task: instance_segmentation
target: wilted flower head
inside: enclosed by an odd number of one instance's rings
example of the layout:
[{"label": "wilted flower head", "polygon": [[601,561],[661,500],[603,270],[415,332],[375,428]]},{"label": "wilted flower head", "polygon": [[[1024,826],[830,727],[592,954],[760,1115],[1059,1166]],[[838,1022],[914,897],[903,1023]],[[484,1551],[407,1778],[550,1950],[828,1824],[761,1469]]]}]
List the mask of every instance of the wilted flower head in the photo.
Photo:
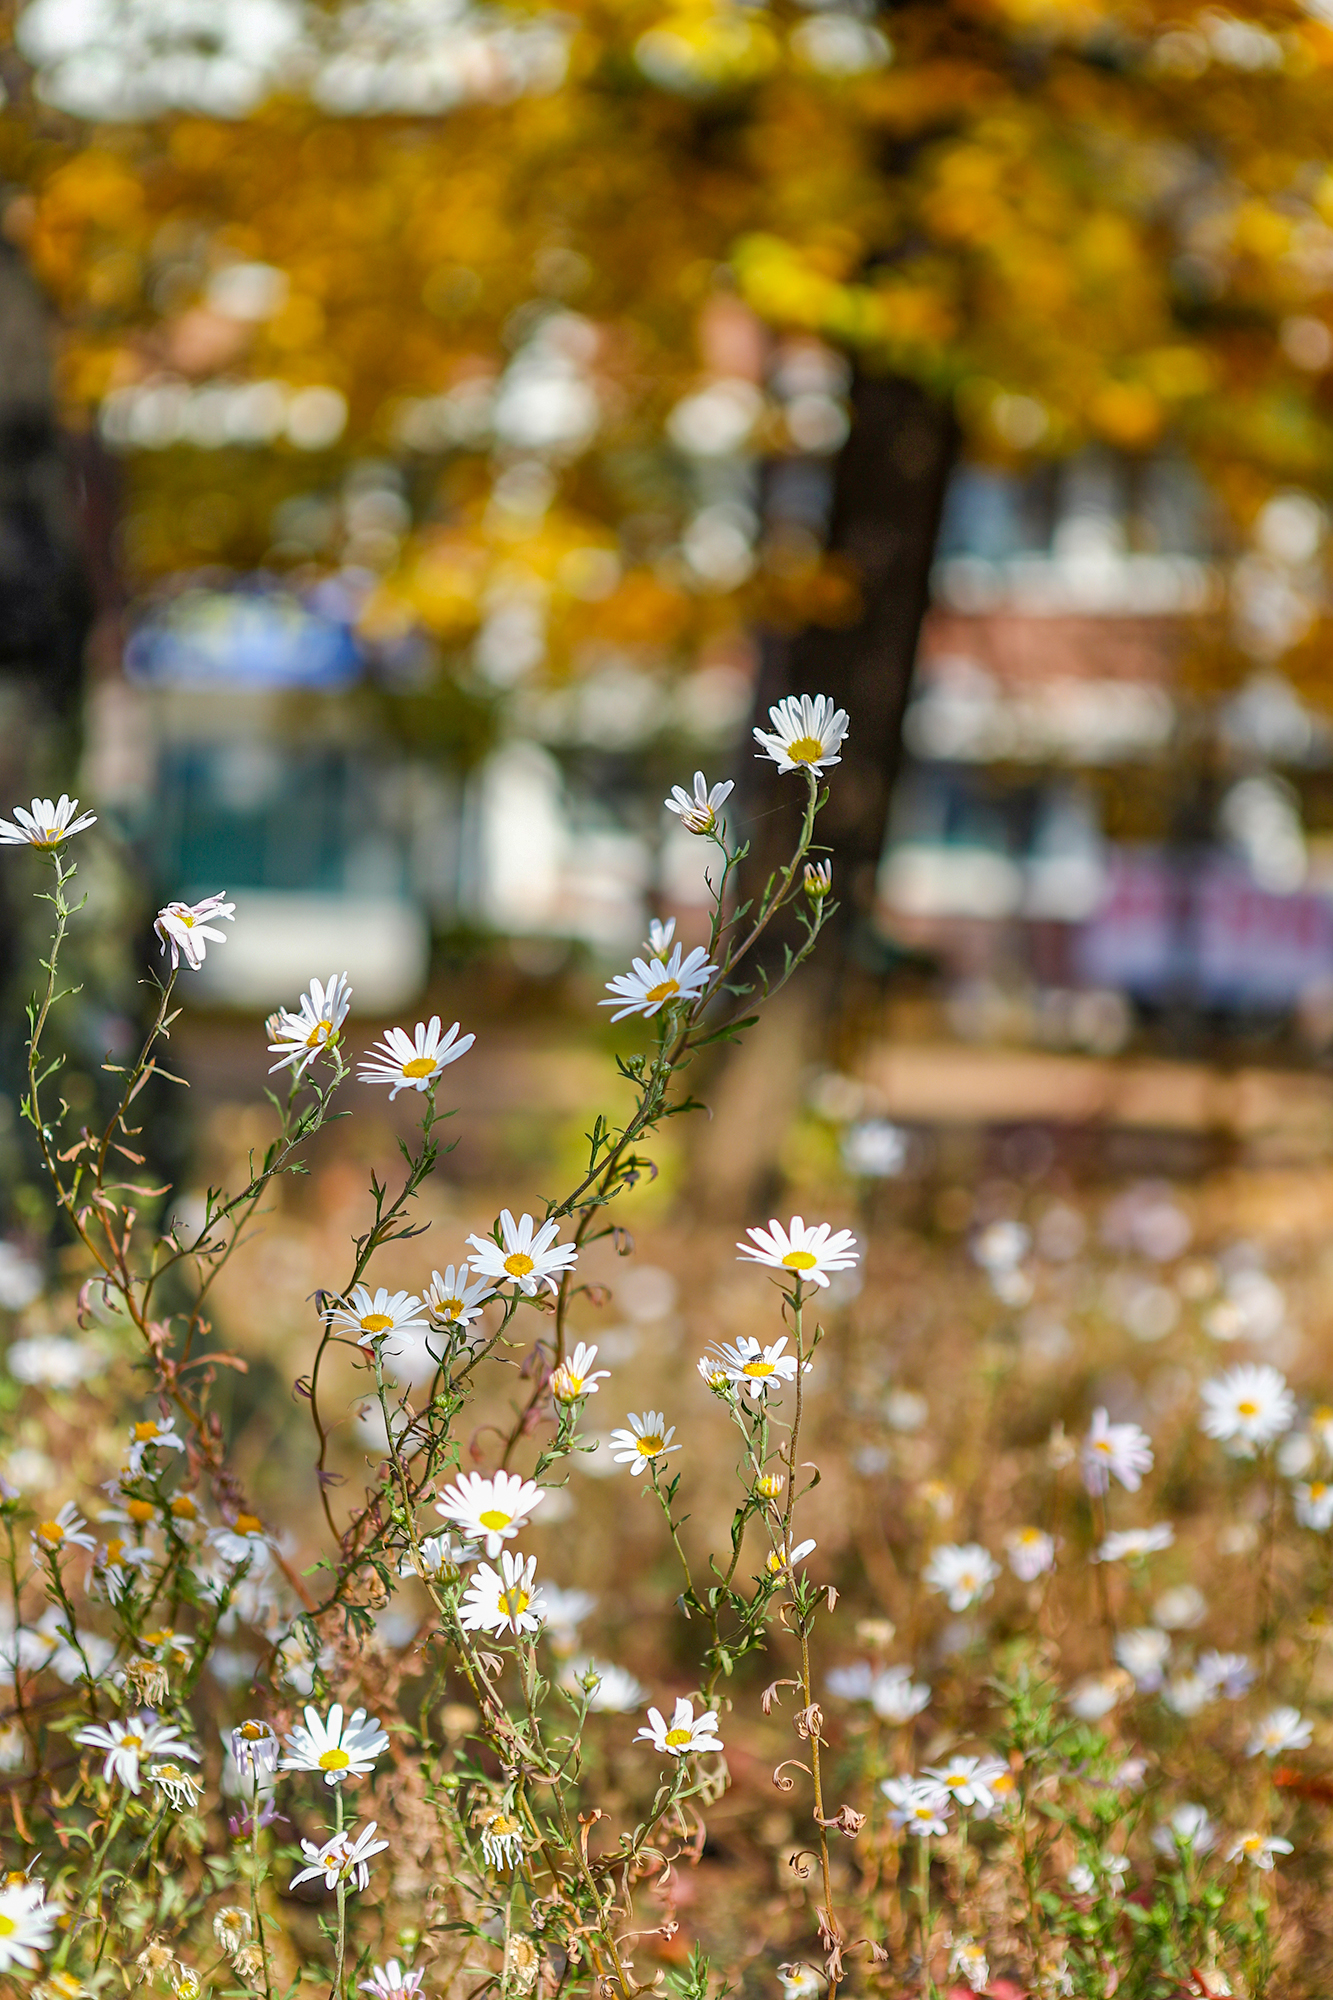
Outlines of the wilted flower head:
[{"label": "wilted flower head", "polygon": [[204,962],[208,943],[226,943],[226,934],[210,926],[221,921],[234,921],[235,906],[220,894],[204,899],[194,906],[179,902],[169,903],[159,911],[153,927],[161,941],[163,956],[170,952],[172,971],[177,971],[182,955],[191,969],[198,970]]}]

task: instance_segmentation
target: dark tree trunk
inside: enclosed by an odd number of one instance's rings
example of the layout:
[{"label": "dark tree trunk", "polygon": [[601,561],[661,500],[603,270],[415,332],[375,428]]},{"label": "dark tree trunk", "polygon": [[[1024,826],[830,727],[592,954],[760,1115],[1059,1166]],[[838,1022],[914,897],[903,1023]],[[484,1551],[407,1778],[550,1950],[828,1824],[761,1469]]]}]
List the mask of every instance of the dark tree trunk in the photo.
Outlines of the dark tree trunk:
[{"label": "dark tree trunk", "polygon": [[[827,694],[850,714],[850,729],[840,764],[829,773],[831,797],[820,819],[820,839],[833,850],[835,892],[842,907],[820,949],[826,972],[839,970],[836,960],[864,962],[871,934],[876,875],[901,753],[902,729],[946,484],[956,451],[956,428],[949,408],[906,379],[860,373],[853,386],[853,425],[835,470],[828,548],[852,567],[860,587],[861,610],[854,623],[840,627],[810,626],[794,635],[767,634],[763,639],[755,721],[767,727],[767,708],[789,694]],[[743,755],[741,816],[753,842],[745,893],[752,894],[789,850],[798,780]]]}]

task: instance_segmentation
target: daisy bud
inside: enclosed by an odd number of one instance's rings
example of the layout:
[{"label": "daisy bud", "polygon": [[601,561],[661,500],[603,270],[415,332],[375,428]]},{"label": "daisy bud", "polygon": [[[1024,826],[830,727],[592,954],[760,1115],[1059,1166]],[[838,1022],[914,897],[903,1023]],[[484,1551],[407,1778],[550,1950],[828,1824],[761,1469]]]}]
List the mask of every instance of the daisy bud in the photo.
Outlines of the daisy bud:
[{"label": "daisy bud", "polygon": [[831,893],[832,881],[831,862],[826,861],[816,864],[806,863],[803,884],[805,893],[812,902],[820,902]]},{"label": "daisy bud", "polygon": [[767,1473],[760,1476],[756,1482],[755,1491],[761,1497],[770,1501],[775,1501],[781,1497],[785,1487],[785,1476],[778,1473]]}]

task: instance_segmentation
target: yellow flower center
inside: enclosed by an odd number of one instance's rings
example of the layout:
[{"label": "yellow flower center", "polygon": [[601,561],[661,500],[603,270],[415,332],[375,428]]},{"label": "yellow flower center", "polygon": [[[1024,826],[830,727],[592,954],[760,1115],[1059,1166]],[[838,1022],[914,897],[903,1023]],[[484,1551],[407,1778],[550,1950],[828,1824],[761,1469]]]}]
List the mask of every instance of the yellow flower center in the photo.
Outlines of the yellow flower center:
[{"label": "yellow flower center", "polygon": [[787,753],[792,762],[808,764],[816,761],[824,755],[824,745],[818,737],[804,736],[787,745]]},{"label": "yellow flower center", "polygon": [[791,1250],[783,1257],[782,1263],[785,1268],[800,1270],[809,1270],[817,1265],[817,1259],[815,1255],[807,1250]]},{"label": "yellow flower center", "polygon": [[16,1921],[0,1912],[0,1937],[9,1937],[15,1934],[17,1927]]},{"label": "yellow flower center", "polygon": [[379,1313],[371,1313],[361,1318],[360,1324],[364,1332],[375,1334],[379,1334],[391,1329],[394,1323],[391,1316]]},{"label": "yellow flower center", "polygon": [[513,1253],[504,1260],[504,1269],[511,1277],[520,1278],[531,1273],[534,1268],[534,1259],[522,1251]]},{"label": "yellow flower center", "polygon": [[459,1296],[442,1301],[437,1309],[441,1316],[452,1320],[457,1319],[465,1308],[465,1303]]},{"label": "yellow flower center", "polygon": [[325,1044],[332,1035],[332,1023],[326,1020],[321,1020],[315,1024],[313,1029],[306,1039],[305,1047],[310,1048],[317,1048]]},{"label": "yellow flower center", "polygon": [[674,1728],[666,1732],[665,1741],[666,1746],[670,1748],[678,1748],[689,1744],[692,1738],[692,1730],[687,1728]]},{"label": "yellow flower center", "polygon": [[237,1515],[235,1522],[235,1532],[243,1536],[258,1534],[263,1532],[263,1525],[260,1519],[252,1514],[242,1512]]},{"label": "yellow flower center", "polygon": [[[171,1502],[171,1511],[174,1516],[187,1520],[195,1518],[197,1511],[196,1504],[191,1496],[183,1494],[174,1497]],[[148,1503],[135,1503],[143,1506]]]},{"label": "yellow flower center", "polygon": [[155,1422],[150,1420],[136,1423],[133,1427],[133,1437],[135,1442],[144,1443],[154,1440],[159,1434],[159,1425]]},{"label": "yellow flower center", "polygon": [[125,1547],[124,1541],[119,1539],[113,1539],[107,1545],[105,1556],[105,1566],[110,1567],[115,1566],[119,1561]]},{"label": "yellow flower center", "polygon": [[1108,1439],[1099,1438],[1092,1441],[1092,1449],[1108,1456],[1112,1455],[1112,1445]]},{"label": "yellow flower center", "polygon": [[142,1525],[152,1519],[155,1511],[151,1502],[140,1499],[133,1499],[127,1502],[126,1511],[132,1521]]},{"label": "yellow flower center", "polygon": [[679,981],[674,978],[669,978],[653,987],[646,990],[645,996],[646,1000],[655,1004],[660,1003],[680,993]]},{"label": "yellow flower center", "polygon": [[318,1760],[319,1768],[325,1771],[345,1770],[349,1766],[351,1761],[347,1752],[338,1746],[322,1752]]},{"label": "yellow flower center", "polygon": [[785,1548],[771,1552],[767,1559],[767,1566],[770,1572],[775,1575],[779,1574],[784,1567],[786,1562]]},{"label": "yellow flower center", "polygon": [[487,1829],[493,1836],[501,1838],[507,1837],[518,1830],[518,1823],[516,1819],[503,1813],[498,1813],[489,1821]]},{"label": "yellow flower center", "polygon": [[935,1817],[935,1811],[933,1807],[922,1804],[913,1807],[914,1816],[919,1820],[928,1821]]},{"label": "yellow flower center", "polygon": [[153,1775],[156,1779],[174,1782],[179,1781],[185,1774],[181,1766],[168,1762],[155,1767]]},{"label": "yellow flower center", "polygon": [[142,1747],[143,1738],[139,1735],[134,1733],[126,1733],[121,1737],[119,1747],[136,1750]]},{"label": "yellow flower center", "polygon": [[54,1520],[50,1520],[40,1524],[37,1531],[39,1538],[50,1543],[58,1545],[64,1540],[65,1531],[59,1522]]},{"label": "yellow flower center", "polygon": [[664,1444],[663,1436],[659,1433],[647,1433],[640,1436],[637,1441],[637,1449],[644,1457],[653,1457],[662,1451]]},{"label": "yellow flower center", "polygon": [[511,1524],[513,1516],[498,1509],[489,1509],[478,1516],[479,1524],[489,1532],[500,1532]]},{"label": "yellow flower center", "polygon": [[1309,1490],[1310,1498],[1316,1501],[1322,1498],[1328,1489],[1326,1483],[1317,1481],[1311,1483]]},{"label": "yellow flower center", "polygon": [[269,1732],[264,1724],[252,1720],[244,1723],[239,1732],[245,1741],[263,1741]]},{"label": "yellow flower center", "polygon": [[1252,1400],[1246,1399],[1238,1402],[1237,1409],[1238,1414],[1246,1418],[1251,1418],[1258,1414],[1258,1405]]},{"label": "yellow flower center", "polygon": [[188,928],[193,928],[195,923],[194,915],[186,911],[179,912],[180,921]]},{"label": "yellow flower center", "polygon": [[418,1056],[402,1064],[402,1073],[405,1078],[418,1079],[430,1076],[437,1068],[436,1058],[428,1056]]},{"label": "yellow flower center", "polygon": [[774,1364],[766,1360],[754,1360],[744,1364],[741,1371],[744,1375],[754,1378],[763,1378],[774,1374]]},{"label": "yellow flower center", "polygon": [[530,1594],[516,1585],[500,1592],[497,1602],[498,1608],[512,1620],[516,1621],[521,1614],[526,1611],[531,1600]]}]

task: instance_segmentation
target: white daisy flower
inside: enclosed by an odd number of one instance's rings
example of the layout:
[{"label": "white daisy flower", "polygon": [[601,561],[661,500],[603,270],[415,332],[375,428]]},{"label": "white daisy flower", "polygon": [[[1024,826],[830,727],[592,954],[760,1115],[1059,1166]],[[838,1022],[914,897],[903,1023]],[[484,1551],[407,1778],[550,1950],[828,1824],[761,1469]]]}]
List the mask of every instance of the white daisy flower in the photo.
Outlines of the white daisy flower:
[{"label": "white daisy flower", "polygon": [[719,812],[734,788],[734,781],[719,782],[710,788],[703,771],[695,771],[692,794],[679,785],[673,786],[671,794],[664,802],[667,810],[679,816],[683,825],[690,833],[701,836],[712,836],[719,830]]},{"label": "white daisy flower", "polygon": [[95,1538],[73,1502],[66,1502],[55,1516],[39,1523],[32,1533],[34,1553],[40,1558],[43,1553],[59,1557],[69,1547],[80,1547],[91,1554],[96,1548]]},{"label": "white daisy flower", "polygon": [[1284,1752],[1306,1749],[1309,1745],[1313,1734],[1313,1725],[1302,1717],[1295,1707],[1281,1706],[1273,1710],[1256,1725],[1247,1745],[1247,1755],[1251,1757],[1262,1755],[1272,1758]]},{"label": "white daisy flower", "polygon": [[293,1888],[307,1881],[323,1877],[326,1888],[332,1891],[341,1882],[364,1892],[369,1882],[369,1859],[389,1847],[388,1840],[374,1840],[378,1824],[372,1820],[359,1834],[352,1827],[335,1834],[322,1845],[302,1839],[301,1846],[308,1865],[293,1877],[289,1886]]},{"label": "white daisy flower", "polygon": [[983,1546],[974,1543],[965,1545],[943,1544],[934,1550],[923,1572],[922,1580],[931,1591],[945,1596],[950,1609],[958,1613],[989,1596],[1001,1569]]},{"label": "white daisy flower", "polygon": [[791,696],[768,709],[773,731],[766,732],[756,727],[752,733],[762,750],[783,773],[805,768],[816,772],[840,761],[839,750],[848,733],[849,719],[846,712],[835,707],[830,698],[822,696]]},{"label": "white daisy flower", "polygon": [[614,1463],[630,1465],[631,1477],[636,1477],[654,1460],[683,1449],[670,1443],[675,1433],[675,1426],[667,1426],[663,1413],[649,1410],[638,1414],[627,1413],[626,1427],[611,1431],[609,1442]]},{"label": "white daisy flower", "polygon": [[170,952],[172,971],[177,971],[182,955],[191,969],[198,970],[203,965],[208,944],[227,942],[226,934],[210,926],[217,922],[234,920],[235,904],[225,901],[223,893],[205,899],[193,906],[177,901],[171,902],[158,911],[153,927],[161,942],[163,956]]},{"label": "white daisy flower", "polygon": [[618,1665],[584,1656],[567,1663],[560,1673],[560,1685],[573,1694],[586,1696],[588,1708],[595,1712],[625,1713],[635,1710],[643,1700],[646,1690],[628,1670]]},{"label": "white daisy flower", "polygon": [[558,1403],[574,1404],[590,1394],[598,1392],[600,1380],[610,1378],[610,1370],[594,1370],[592,1366],[598,1351],[597,1344],[587,1345],[580,1341],[572,1353],[553,1370],[549,1384],[551,1394]]},{"label": "white daisy flower", "polygon": [[1246,1860],[1263,1872],[1270,1872],[1274,1869],[1277,1856],[1293,1853],[1292,1842],[1251,1830],[1239,1835],[1228,1850],[1227,1859],[1232,1862]]},{"label": "white daisy flower", "polygon": [[933,1778],[898,1777],[881,1780],[880,1790],[891,1805],[890,1818],[895,1827],[922,1839],[943,1836],[947,1831],[948,1817],[952,1810],[950,1792]]},{"label": "white daisy flower", "polygon": [[664,923],[656,919],[650,921],[649,932],[645,947],[652,956],[661,958],[669,951],[675,934],[676,919],[672,918]]},{"label": "white daisy flower", "polygon": [[358,1345],[367,1346],[388,1335],[419,1335],[429,1331],[427,1308],[421,1298],[404,1290],[390,1294],[386,1287],[379,1287],[373,1295],[365,1285],[357,1284],[347,1299],[330,1307],[330,1324],[354,1337]]},{"label": "white daisy flower", "polygon": [[373,2000],[415,2000],[424,1979],[424,1969],[409,1970],[401,1966],[397,1960],[391,1959],[382,1966],[376,1965],[371,1968],[370,1978],[359,1983],[358,1990],[373,1996]]},{"label": "white daisy flower", "polygon": [[1200,1424],[1207,1435],[1221,1442],[1237,1441],[1252,1450],[1267,1445],[1290,1428],[1295,1416],[1295,1400],[1280,1372],[1267,1363],[1242,1363],[1203,1385],[1201,1393],[1204,1409]]},{"label": "white daisy flower", "polygon": [[[766,1347],[751,1336],[742,1336],[734,1343],[716,1343],[711,1350],[727,1378],[745,1390],[753,1401],[759,1401],[769,1390],[778,1390],[783,1382],[794,1380],[798,1365],[796,1356],[785,1354],[788,1336],[784,1335]],[[704,1372],[705,1360],[700,1360],[700,1373]]]},{"label": "white daisy flower", "polygon": [[209,1531],[208,1542],[232,1567],[245,1563],[251,1564],[251,1575],[260,1575],[268,1566],[275,1543],[258,1516],[240,1510],[231,1523],[221,1525]]},{"label": "white daisy flower", "polygon": [[202,1781],[174,1761],[151,1763],[147,1772],[149,1781],[167,1802],[181,1810],[189,1810],[196,1806],[205,1789]]},{"label": "white daisy flower", "polygon": [[1107,1536],[1095,1554],[1095,1560],[1106,1562],[1123,1560],[1138,1561],[1149,1555],[1170,1548],[1174,1541],[1174,1529],[1171,1523],[1161,1523],[1150,1527],[1113,1532]]},{"label": "white daisy flower", "polygon": [[230,1732],[229,1746],[232,1759],[240,1776],[255,1787],[271,1779],[279,1767],[280,1747],[276,1734],[270,1725],[262,1720],[252,1718],[245,1721]]},{"label": "white daisy flower", "polygon": [[483,1825],[481,1838],[484,1857],[491,1868],[510,1869],[517,1866],[524,1852],[521,1824],[516,1816],[502,1809],[489,1816]]},{"label": "white daisy flower", "polygon": [[76,1732],[74,1740],[81,1745],[104,1753],[102,1776],[105,1782],[118,1782],[137,1795],[140,1788],[140,1765],[149,1761],[174,1760],[199,1761],[199,1753],[184,1741],[173,1723],[161,1720],[152,1709],[146,1709],[122,1721],[112,1717],[106,1724],[88,1725]]},{"label": "white daisy flower", "polygon": [[14,807],[15,822],[0,819],[0,844],[29,845],[42,850],[55,849],[66,839],[96,823],[95,814],[88,812],[76,818],[79,801],[62,794],[58,802],[47,799],[32,799],[30,812],[21,807]]},{"label": "white daisy flower", "polygon": [[390,1102],[405,1088],[423,1092],[432,1088],[446,1067],[462,1057],[476,1041],[474,1033],[459,1037],[460,1024],[456,1021],[442,1036],[440,1017],[433,1015],[428,1023],[417,1023],[412,1037],[399,1027],[391,1027],[360,1063],[358,1075],[363,1083],[391,1083]]},{"label": "white daisy flower", "polygon": [[600,1001],[600,1005],[620,1008],[611,1018],[614,1023],[636,1013],[650,1019],[667,1003],[696,1000],[717,968],[708,961],[706,949],[697,946],[685,955],[682,944],[676,943],[667,960],[655,956],[650,962],[636,957],[629,973],[615,975],[607,984],[607,991],[613,997]]},{"label": "white daisy flower", "polygon": [[318,978],[312,978],[309,989],[301,995],[296,1013],[283,1009],[269,1021],[269,1051],[280,1058],[270,1069],[270,1075],[286,1067],[292,1068],[297,1079],[329,1047],[336,1042],[350,1008],[352,990],[345,973],[331,974],[326,988]]},{"label": "white daisy flower", "polygon": [[1171,1641],[1168,1634],[1152,1626],[1128,1629],[1117,1636],[1113,1648],[1115,1660],[1130,1674],[1140,1692],[1157,1692],[1163,1684],[1164,1671],[1170,1655]]},{"label": "white daisy flower", "polygon": [[1005,1545],[1012,1571],[1021,1582],[1032,1583],[1040,1576],[1054,1570],[1056,1543],[1051,1535],[1037,1528],[1029,1526],[1011,1532],[1006,1538]]},{"label": "white daisy flower", "polygon": [[580,1624],[595,1608],[597,1600],[593,1594],[579,1589],[565,1589],[549,1584],[544,1586],[545,1613],[544,1634],[555,1650],[572,1651],[577,1644]]},{"label": "white daisy flower", "polygon": [[443,1273],[433,1270],[423,1303],[431,1318],[442,1325],[465,1327],[477,1319],[485,1302],[495,1296],[494,1288],[487,1284],[485,1278],[474,1278],[467,1262],[455,1266],[450,1264]]},{"label": "white daisy flower", "polygon": [[474,1473],[460,1475],[436,1502],[438,1512],[461,1528],[465,1535],[484,1540],[487,1557],[493,1558],[500,1554],[503,1542],[513,1539],[545,1497],[544,1489],[516,1474],[502,1470],[491,1476]]},{"label": "white daisy flower", "polygon": [[692,1701],[685,1697],[677,1697],[670,1725],[654,1705],[647,1709],[648,1724],[640,1728],[633,1740],[649,1740],[658,1752],[680,1757],[696,1752],[721,1751],[724,1747],[717,1733],[718,1715],[715,1711],[702,1712],[697,1718],[694,1714]]},{"label": "white daisy flower", "polygon": [[505,1550],[500,1554],[500,1570],[483,1561],[470,1579],[459,1609],[459,1622],[466,1629],[501,1634],[508,1631],[517,1636],[540,1629],[546,1611],[542,1592],[534,1583],[536,1559]]},{"label": "white daisy flower", "polygon": [[1294,1509],[1297,1520],[1302,1525],[1318,1532],[1326,1532],[1333,1524],[1333,1483],[1318,1480],[1298,1484],[1293,1489]]},{"label": "white daisy flower", "polygon": [[1139,1491],[1142,1473],[1152,1470],[1154,1459],[1151,1441],[1138,1425],[1131,1422],[1111,1423],[1105,1407],[1094,1410],[1090,1429],[1082,1447],[1084,1485],[1091,1496],[1107,1494],[1113,1476],[1129,1491]]},{"label": "white daisy flower", "polygon": [[376,1717],[367,1718],[366,1710],[358,1708],[345,1721],[342,1705],[335,1702],[323,1720],[313,1706],[306,1706],[304,1726],[298,1724],[285,1738],[289,1754],[282,1759],[280,1769],[321,1771],[327,1785],[338,1785],[347,1778],[367,1775],[390,1742]]},{"label": "white daisy flower", "polygon": [[434,1577],[447,1581],[457,1581],[463,1564],[477,1559],[481,1552],[479,1543],[465,1541],[446,1531],[420,1539],[416,1555],[410,1548],[400,1561],[398,1574],[403,1577],[413,1576]]},{"label": "white daisy flower", "polygon": [[746,1231],[752,1242],[736,1244],[742,1256],[769,1267],[793,1272],[800,1278],[826,1288],[830,1282],[828,1273],[853,1268],[859,1259],[855,1236],[848,1230],[833,1231],[827,1222],[808,1228],[801,1217],[794,1216],[787,1231],[775,1219],[771,1219],[768,1232],[754,1226]]},{"label": "white daisy flower", "polygon": [[534,1296],[540,1287],[555,1293],[558,1278],[577,1263],[577,1246],[556,1242],[560,1224],[552,1218],[536,1228],[532,1216],[525,1212],[517,1223],[509,1209],[503,1209],[499,1221],[502,1242],[473,1234],[467,1240],[476,1252],[469,1261],[473,1270],[484,1276],[517,1283],[524,1295]]},{"label": "white daisy flower", "polygon": [[1229,1700],[1238,1700],[1247,1695],[1257,1676],[1257,1670],[1246,1656],[1236,1653],[1223,1653],[1213,1648],[1202,1654],[1198,1662],[1198,1672],[1215,1694]]},{"label": "white daisy flower", "polygon": [[131,1544],[120,1538],[113,1538],[95,1552],[93,1565],[86,1584],[91,1595],[104,1594],[111,1603],[119,1603],[129,1586],[133,1572],[148,1569],[157,1558],[151,1547]]},{"label": "white daisy flower", "polygon": [[137,1422],[131,1427],[129,1448],[126,1463],[129,1474],[136,1478],[141,1474],[144,1454],[152,1448],[185,1452],[185,1442],[176,1431],[174,1417],[164,1423],[151,1419]]},{"label": "white daisy flower", "polygon": [[36,1970],[41,1956],[51,1945],[56,1924],[62,1913],[60,1905],[46,1902],[43,1885],[21,1877],[9,1878],[0,1888],[0,1973],[15,1969]]}]

